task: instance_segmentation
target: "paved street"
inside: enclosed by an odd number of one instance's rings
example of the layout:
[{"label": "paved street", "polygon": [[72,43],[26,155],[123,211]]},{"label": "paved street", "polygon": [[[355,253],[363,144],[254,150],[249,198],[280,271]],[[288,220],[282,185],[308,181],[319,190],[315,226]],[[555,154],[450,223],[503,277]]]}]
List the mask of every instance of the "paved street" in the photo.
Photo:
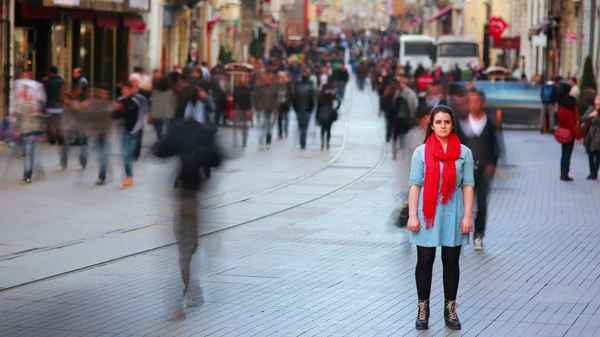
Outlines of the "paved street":
[{"label": "paved street", "polygon": [[[0,336],[418,336],[600,336],[600,249],[596,246],[600,239],[600,210],[595,205],[600,196],[597,182],[587,182],[587,155],[577,146],[572,163],[574,183],[558,181],[560,149],[552,137],[533,132],[506,131],[507,167],[493,185],[485,251],[476,254],[469,245],[463,249],[458,303],[464,330],[453,333],[444,327],[440,260],[436,261],[432,294],[432,323],[429,331],[415,332],[416,294],[414,279],[416,249],[407,243],[408,233],[391,225],[392,213],[398,198],[401,163],[392,161],[381,140],[381,123],[373,109],[374,97],[351,89],[343,108],[342,118],[335,126],[331,153],[320,152],[315,138],[305,154],[295,148],[293,139],[278,141],[270,152],[259,152],[252,146],[243,158],[231,161],[216,173],[202,203],[213,208],[204,212],[203,235],[194,262],[194,277],[204,289],[205,304],[180,310],[181,285],[170,223],[172,208],[169,192],[172,166],[146,158],[136,166],[136,183],[131,190],[119,191],[116,183],[99,189],[92,186],[94,175],[88,172],[80,185],[77,173],[48,173],[45,179],[29,186],[17,185],[20,166],[1,186],[0,231],[0,316]],[[57,160],[50,148],[43,155],[48,170]],[[115,159],[115,175],[121,170]]]}]

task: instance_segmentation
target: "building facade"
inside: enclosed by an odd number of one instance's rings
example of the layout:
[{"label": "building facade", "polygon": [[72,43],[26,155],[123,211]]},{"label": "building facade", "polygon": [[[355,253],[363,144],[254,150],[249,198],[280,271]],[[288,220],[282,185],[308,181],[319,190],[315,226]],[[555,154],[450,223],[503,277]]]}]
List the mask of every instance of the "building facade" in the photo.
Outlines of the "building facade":
[{"label": "building facade", "polygon": [[58,67],[59,73],[70,85],[73,68],[80,68],[92,87],[101,87],[107,89],[114,96],[118,95],[121,83],[126,80],[133,67],[144,62],[146,48],[139,43],[145,39],[146,24],[141,15],[150,11],[150,0],[132,0],[96,2],[89,0],[27,0],[17,1],[11,0],[2,2],[2,32],[4,40],[1,60],[3,65],[0,71],[2,99],[1,117],[5,117],[12,84],[24,71],[31,71],[36,79],[43,79],[52,65]]}]

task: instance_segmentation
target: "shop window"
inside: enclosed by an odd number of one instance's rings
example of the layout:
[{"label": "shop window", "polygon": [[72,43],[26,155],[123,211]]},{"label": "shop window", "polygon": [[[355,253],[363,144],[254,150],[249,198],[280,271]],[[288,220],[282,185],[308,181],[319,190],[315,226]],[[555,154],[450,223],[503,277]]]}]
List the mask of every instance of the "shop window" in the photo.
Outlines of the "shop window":
[{"label": "shop window", "polygon": [[68,68],[68,60],[69,54],[65,48],[66,44],[66,35],[65,33],[66,29],[65,25],[56,24],[51,26],[51,65],[58,67],[60,76],[65,79],[70,79],[70,74]]},{"label": "shop window", "polygon": [[79,68],[81,68],[84,76],[88,79],[89,83],[94,83],[93,74],[94,74],[93,67],[94,43],[94,27],[93,23],[89,22],[82,22],[80,26],[80,40],[79,59],[80,61]]},{"label": "shop window", "polygon": [[102,58],[101,63],[100,81],[101,85],[111,93],[115,93],[116,75],[116,39],[117,27],[108,27],[104,29],[104,36],[101,53],[99,53]]},{"label": "shop window", "polygon": [[35,75],[35,60],[34,56],[35,52],[35,30],[31,28],[21,27],[16,27],[14,31],[14,74],[15,78],[19,78],[21,73],[25,71],[32,71]]}]

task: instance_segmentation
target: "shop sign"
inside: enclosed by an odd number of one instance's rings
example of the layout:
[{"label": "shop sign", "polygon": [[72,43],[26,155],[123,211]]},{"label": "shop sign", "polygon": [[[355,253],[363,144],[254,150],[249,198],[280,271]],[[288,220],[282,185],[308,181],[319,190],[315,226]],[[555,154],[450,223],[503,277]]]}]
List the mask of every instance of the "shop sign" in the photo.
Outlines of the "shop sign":
[{"label": "shop sign", "polygon": [[149,10],[149,0],[129,0],[129,7],[135,9]]},{"label": "shop sign", "polygon": [[576,43],[578,42],[578,38],[577,33],[565,33],[564,40],[564,42],[569,43]]},{"label": "shop sign", "polygon": [[174,22],[174,17],[175,13],[173,7],[172,7],[167,6],[163,7],[163,27],[172,27]]},{"label": "shop sign", "polygon": [[78,0],[54,0],[53,3],[54,5],[59,6],[67,6],[71,7],[76,6],[80,6],[80,1]]}]

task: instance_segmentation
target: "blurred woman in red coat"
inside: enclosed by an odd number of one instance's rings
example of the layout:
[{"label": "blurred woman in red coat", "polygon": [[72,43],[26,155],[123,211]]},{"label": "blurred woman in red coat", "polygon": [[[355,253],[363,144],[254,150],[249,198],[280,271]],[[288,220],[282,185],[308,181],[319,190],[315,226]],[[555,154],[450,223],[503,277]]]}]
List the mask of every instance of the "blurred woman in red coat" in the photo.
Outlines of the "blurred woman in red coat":
[{"label": "blurred woman in red coat", "polygon": [[561,165],[561,173],[560,180],[567,181],[572,181],[573,179],[568,176],[570,168],[570,162],[574,147],[575,140],[576,138],[580,144],[582,140],[577,123],[577,116],[575,110],[575,98],[568,95],[561,100],[561,108],[558,114],[558,127],[555,133],[555,138],[562,144]]}]

